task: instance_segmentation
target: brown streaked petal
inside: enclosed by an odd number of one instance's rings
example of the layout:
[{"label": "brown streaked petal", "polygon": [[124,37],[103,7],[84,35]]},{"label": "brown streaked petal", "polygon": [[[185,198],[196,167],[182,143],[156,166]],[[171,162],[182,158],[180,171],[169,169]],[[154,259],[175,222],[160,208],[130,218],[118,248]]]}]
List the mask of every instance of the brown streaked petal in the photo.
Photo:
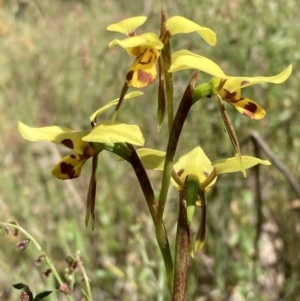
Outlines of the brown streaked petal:
[{"label": "brown streaked petal", "polygon": [[232,105],[242,114],[246,116],[251,119],[258,120],[262,119],[265,115],[266,113],[265,111],[260,105],[253,101],[247,98],[241,98],[240,100],[233,102],[228,102]]},{"label": "brown streaked petal", "polygon": [[156,62],[160,54],[158,50],[154,48],[146,48],[145,50],[134,62],[127,73],[126,78],[128,86],[132,86],[137,88],[141,88],[146,87],[153,83],[156,77],[157,72],[156,69]]}]

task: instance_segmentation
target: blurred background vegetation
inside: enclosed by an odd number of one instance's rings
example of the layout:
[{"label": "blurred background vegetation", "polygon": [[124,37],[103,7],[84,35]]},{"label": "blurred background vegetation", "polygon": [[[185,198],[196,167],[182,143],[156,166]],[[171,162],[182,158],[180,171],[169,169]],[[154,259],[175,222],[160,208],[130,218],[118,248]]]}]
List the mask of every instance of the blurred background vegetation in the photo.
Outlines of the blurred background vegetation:
[{"label": "blurred background vegetation", "polygon": [[[152,222],[146,205],[133,173],[125,162],[118,162],[112,154],[102,153],[99,162],[96,230],[86,229],[84,224],[85,200],[89,178],[89,161],[85,166],[81,177],[72,181],[61,181],[50,176],[51,169],[66,151],[48,143],[32,143],[23,140],[17,130],[18,120],[32,126],[59,125],[75,129],[89,129],[89,115],[108,101],[117,98],[124,81],[125,73],[131,61],[124,50],[117,47],[108,50],[108,41],[121,35],[105,31],[108,25],[134,15],[147,15],[148,19],[139,32],[148,31],[159,32],[160,8],[164,6],[167,16],[182,15],[217,32],[218,41],[215,47],[208,47],[197,34],[175,36],[172,40],[172,50],[185,48],[208,57],[221,65],[228,75],[274,75],[280,72],[289,64],[293,63],[293,74],[287,82],[281,85],[264,85],[247,88],[244,94],[260,103],[268,113],[262,121],[249,120],[227,105],[228,111],[242,146],[242,154],[254,155],[254,150],[249,138],[251,131],[257,130],[291,175],[299,181],[300,161],[299,92],[300,73],[299,69],[300,51],[298,39],[300,35],[300,13],[298,0],[214,0],[208,1],[186,0],[147,0],[141,1],[105,0],[52,0],[0,0],[0,105],[1,109],[0,130],[1,169],[0,178],[0,221],[17,221],[35,237],[49,254],[62,275],[67,265],[65,257],[79,250],[90,280],[95,300],[168,300],[164,268],[156,242]],[[208,196],[207,240],[203,249],[194,259],[190,258],[187,300],[259,300],[300,300],[300,199],[274,164],[260,169],[261,203],[257,195],[257,175],[251,170],[245,180],[241,174],[223,175]],[[12,283],[26,282],[34,292],[54,289],[57,285],[51,276],[44,280],[42,274],[47,266],[35,267],[34,262],[39,253],[31,246],[24,252],[17,251],[16,244],[21,238],[11,238],[0,232],[0,300],[17,300],[20,293],[12,288]],[[216,104],[209,98],[196,104],[190,113],[181,138],[178,155],[200,145],[212,160],[233,156],[232,148],[225,133]],[[156,96],[157,82],[143,91],[146,95],[123,106],[119,117],[125,122],[134,122],[140,126],[146,138],[146,146],[164,150],[166,146],[166,124],[160,133],[156,134]],[[172,188],[165,216],[171,242],[175,237],[177,210],[177,195]],[[193,71],[186,71],[174,75],[176,105]],[[159,190],[161,173],[151,171],[150,176],[157,194]],[[75,289],[76,300],[81,300],[82,294],[79,288],[81,277],[77,275]],[[62,294],[52,294],[47,300],[67,300]],[[200,73],[199,83],[210,78]],[[262,151],[260,157],[267,158]]]}]

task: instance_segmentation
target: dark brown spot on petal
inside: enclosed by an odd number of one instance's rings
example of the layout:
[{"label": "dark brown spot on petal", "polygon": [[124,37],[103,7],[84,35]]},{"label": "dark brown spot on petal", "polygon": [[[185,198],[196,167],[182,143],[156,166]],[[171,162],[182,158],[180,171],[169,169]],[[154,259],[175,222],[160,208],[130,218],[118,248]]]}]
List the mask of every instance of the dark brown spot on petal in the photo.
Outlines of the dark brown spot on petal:
[{"label": "dark brown spot on petal", "polygon": [[231,101],[231,102],[239,100],[240,99],[236,99],[237,95],[237,92],[235,91],[231,93],[225,89],[222,89],[220,96],[221,96],[223,100]]},{"label": "dark brown spot on petal", "polygon": [[69,156],[73,159],[76,159],[76,156],[73,154]]},{"label": "dark brown spot on petal", "polygon": [[256,111],[257,111],[257,105],[255,103],[249,102],[244,106],[245,111],[246,110],[243,114],[248,117],[248,118],[253,119],[254,116]]},{"label": "dark brown spot on petal", "polygon": [[132,70],[128,72],[126,76],[126,79],[129,83],[131,81],[134,73],[134,71]]},{"label": "dark brown spot on petal", "polygon": [[73,141],[70,139],[65,139],[61,141],[61,145],[62,144],[71,149],[75,148],[74,147]]},{"label": "dark brown spot on petal", "polygon": [[147,83],[149,85],[153,83],[155,79],[152,75],[153,74],[140,70],[139,70],[137,74],[138,75],[138,79],[140,82]]},{"label": "dark brown spot on petal", "polygon": [[70,179],[78,177],[75,174],[74,166],[65,162],[62,162],[60,165],[61,173],[64,174],[68,175],[68,176]]}]

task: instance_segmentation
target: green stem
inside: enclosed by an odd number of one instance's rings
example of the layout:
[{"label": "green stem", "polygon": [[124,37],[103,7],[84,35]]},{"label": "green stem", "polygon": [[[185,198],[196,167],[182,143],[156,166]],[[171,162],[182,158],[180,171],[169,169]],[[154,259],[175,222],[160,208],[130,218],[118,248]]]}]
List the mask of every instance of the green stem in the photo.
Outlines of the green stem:
[{"label": "green stem", "polygon": [[86,210],[85,221],[86,227],[88,226],[90,214],[92,217],[92,230],[94,230],[95,222],[95,206],[96,198],[97,178],[98,156],[99,153],[98,153],[92,157],[92,168],[90,181],[89,185],[87,198],[86,205]]},{"label": "green stem", "polygon": [[209,82],[207,83],[205,83],[201,84],[194,88],[193,93],[193,104],[199,100],[205,97],[208,97],[212,95],[213,93],[213,87],[211,83]]},{"label": "green stem", "polygon": [[[51,270],[52,273],[58,282],[60,286],[64,284],[55,268],[54,264],[52,262],[48,256],[43,250],[41,246],[39,244],[34,238],[34,237],[30,235],[27,231],[17,224],[9,222],[8,223],[0,222],[0,225],[4,226],[4,227],[8,225],[10,227],[17,229],[22,233],[34,244],[38,251],[42,253],[44,256],[45,261]],[[70,295],[66,294],[68,300],[74,300]]]},{"label": "green stem", "polygon": [[193,103],[192,95],[195,82],[198,74],[196,73],[192,78],[183,96],[176,114],[175,117],[167,148],[162,181],[161,189],[159,198],[157,215],[155,224],[156,228],[156,232],[157,240],[162,240],[162,227],[163,215],[169,187],[171,175],[173,167],[173,162],[177,146],[182,129],[183,125],[185,121],[189,111]]},{"label": "green stem", "polygon": [[166,92],[167,105],[168,119],[168,123],[169,133],[170,135],[173,125],[173,118],[174,114],[173,109],[173,84],[172,73],[168,72],[170,68],[171,64],[171,53],[169,40],[165,45],[165,47],[162,52],[163,69],[165,82]]},{"label": "green stem", "polygon": [[187,216],[187,207],[186,202],[184,199],[183,193],[183,189],[180,194],[179,205],[179,211],[177,229],[176,239],[175,256],[174,279],[173,291],[172,296],[172,301],[184,301],[185,299],[186,286],[187,264],[188,253],[190,240],[190,235]]},{"label": "green stem", "polygon": [[88,301],[93,301],[93,299],[90,285],[89,280],[84,267],[81,259],[79,255],[76,255],[79,257],[75,259],[79,260],[78,261],[78,264],[80,269],[83,276],[83,281],[85,282],[87,293]]},{"label": "green stem", "polygon": [[[153,189],[147,174],[134,148],[131,144],[127,144],[129,152],[128,152],[131,164],[136,174],[137,178],[139,182],[145,198],[150,212],[153,220],[154,224],[156,224],[157,207],[157,202],[155,198]],[[171,252],[167,234],[163,221],[162,220],[161,227],[162,231],[161,235],[157,240],[164,262],[166,271],[168,284],[169,286],[170,292],[172,292],[173,278],[173,264]]]},{"label": "green stem", "polygon": [[130,163],[130,158],[128,150],[128,147],[123,143],[116,143],[114,144],[102,144],[102,149],[113,153],[117,155],[126,161]]}]

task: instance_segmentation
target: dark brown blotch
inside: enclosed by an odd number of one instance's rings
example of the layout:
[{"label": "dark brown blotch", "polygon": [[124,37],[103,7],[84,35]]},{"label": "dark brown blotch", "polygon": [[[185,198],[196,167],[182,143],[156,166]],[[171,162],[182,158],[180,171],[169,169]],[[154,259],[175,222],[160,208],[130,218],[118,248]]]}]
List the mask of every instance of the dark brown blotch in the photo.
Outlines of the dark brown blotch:
[{"label": "dark brown blotch", "polygon": [[248,102],[244,107],[245,111],[246,110],[243,114],[248,117],[252,119],[254,117],[255,113],[257,110],[257,105],[254,103]]},{"label": "dark brown blotch", "polygon": [[71,149],[75,148],[74,147],[73,141],[70,139],[65,139],[61,141],[61,145],[62,144]]},{"label": "dark brown blotch", "polygon": [[61,173],[64,174],[68,175],[68,176],[70,179],[78,177],[75,174],[74,166],[65,162],[62,162],[60,165]]},{"label": "dark brown blotch", "polygon": [[126,76],[127,83],[128,82],[130,82],[132,80],[134,72],[133,70],[132,70],[128,72]]},{"label": "dark brown blotch", "polygon": [[236,100],[237,94],[237,92],[235,91],[231,93],[225,89],[223,89],[223,93],[222,98],[225,100],[236,101],[237,99]]}]

